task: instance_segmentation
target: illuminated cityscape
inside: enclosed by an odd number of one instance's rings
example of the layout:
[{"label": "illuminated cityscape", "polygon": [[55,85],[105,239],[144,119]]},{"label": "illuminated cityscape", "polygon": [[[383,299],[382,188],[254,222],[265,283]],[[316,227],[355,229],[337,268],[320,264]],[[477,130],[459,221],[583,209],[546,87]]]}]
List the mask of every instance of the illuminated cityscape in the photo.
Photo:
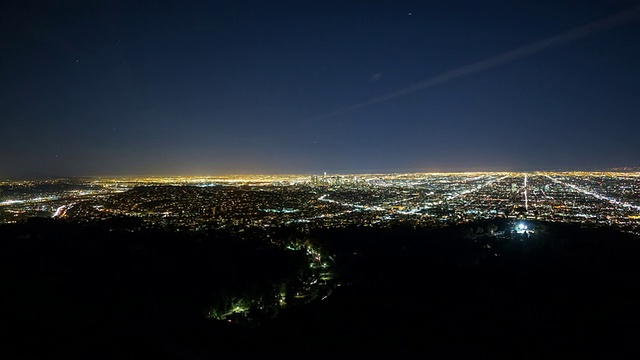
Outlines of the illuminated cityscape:
[{"label": "illuminated cityscape", "polygon": [[198,359],[320,353],[422,355],[428,358],[640,358],[640,240],[640,66],[640,3],[632,1],[287,1],[25,1],[3,2],[0,13],[0,63],[0,219],[0,359]]},{"label": "illuminated cityscape", "polygon": [[627,232],[640,234],[640,172],[532,172],[528,173],[436,173],[324,175],[286,175],[202,177],[94,178],[62,179],[42,181],[3,181],[0,185],[0,222],[14,223],[32,216],[60,218],[84,221],[105,219],[116,216],[137,217],[149,225],[186,230],[225,229],[267,229],[280,226],[291,226],[302,229],[343,227],[352,225],[383,227],[400,223],[418,227],[442,226],[495,218],[536,220],[613,226]]},{"label": "illuminated cityscape", "polygon": [[[503,172],[352,174],[167,177],[67,178],[36,181],[5,180],[0,183],[0,224],[20,224],[35,218],[46,218],[61,222],[96,224],[113,220],[110,230],[142,232],[153,229],[175,233],[203,234],[219,231],[239,239],[251,239],[268,246],[275,246],[285,251],[292,250],[304,256],[304,271],[293,277],[270,282],[258,295],[244,294],[212,299],[205,316],[212,319],[251,324],[250,315],[257,312],[276,314],[280,308],[327,298],[344,281],[336,278],[335,255],[321,245],[309,243],[307,234],[320,230],[358,228],[379,231],[401,227],[417,229],[440,229],[467,224],[479,224],[501,220],[510,226],[481,226],[464,235],[482,243],[483,248],[492,256],[500,256],[493,239],[520,239],[536,235],[536,223],[570,223],[591,228],[608,227],[640,236],[640,172]],[[288,229],[299,236],[282,236],[282,229]],[[124,219],[134,220],[134,227],[118,221]]]}]

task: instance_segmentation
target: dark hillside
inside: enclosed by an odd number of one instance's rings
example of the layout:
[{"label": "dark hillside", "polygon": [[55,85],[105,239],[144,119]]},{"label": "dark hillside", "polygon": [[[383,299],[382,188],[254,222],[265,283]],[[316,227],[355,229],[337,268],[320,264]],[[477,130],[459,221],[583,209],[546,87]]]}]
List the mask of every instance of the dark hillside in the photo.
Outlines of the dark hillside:
[{"label": "dark hillside", "polygon": [[241,240],[229,234],[194,235],[153,230],[128,230],[139,226],[123,222],[115,232],[113,223],[79,224],[37,219],[24,224],[0,226],[0,278],[3,294],[0,305],[3,347],[10,357],[51,355],[120,358],[209,358],[221,352],[274,351],[298,354],[302,351],[375,352],[402,352],[452,356],[462,355],[528,358],[577,356],[618,357],[638,354],[637,344],[640,295],[640,241],[634,237],[608,228],[589,228],[553,223],[531,223],[532,235],[511,233],[507,222],[469,224],[439,229],[414,229],[400,226],[389,229],[355,228],[314,231],[305,240],[336,258],[336,275],[341,284],[329,296],[306,305],[288,307],[273,318],[264,318],[260,326],[252,327],[204,318],[208,305],[238,295],[268,297],[274,287],[309,265],[298,251],[285,251],[256,240]]}]

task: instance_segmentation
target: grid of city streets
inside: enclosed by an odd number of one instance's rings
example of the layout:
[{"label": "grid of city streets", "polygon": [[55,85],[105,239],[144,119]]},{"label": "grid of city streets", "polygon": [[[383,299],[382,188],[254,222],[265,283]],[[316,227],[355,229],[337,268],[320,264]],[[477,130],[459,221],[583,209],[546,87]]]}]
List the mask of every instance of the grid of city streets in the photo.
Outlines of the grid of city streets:
[{"label": "grid of city streets", "polygon": [[436,226],[461,223],[484,219],[503,218],[586,223],[615,226],[627,232],[640,233],[640,172],[530,172],[526,173],[454,173],[277,175],[206,177],[75,178],[34,181],[0,180],[0,223],[14,223],[30,217],[66,218],[81,221],[98,220],[116,216],[136,217],[149,224],[195,230],[222,228],[273,227],[285,225],[302,227],[386,226],[400,222],[417,226]]}]

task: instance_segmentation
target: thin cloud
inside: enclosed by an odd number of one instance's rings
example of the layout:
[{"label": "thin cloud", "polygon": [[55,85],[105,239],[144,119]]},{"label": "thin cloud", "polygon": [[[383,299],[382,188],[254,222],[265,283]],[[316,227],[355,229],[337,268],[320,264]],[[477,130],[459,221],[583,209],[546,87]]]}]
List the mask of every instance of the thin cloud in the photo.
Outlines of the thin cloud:
[{"label": "thin cloud", "polygon": [[372,75],[369,81],[369,83],[374,83],[380,80],[382,75],[381,71],[380,73],[375,73],[377,74]]},{"label": "thin cloud", "polygon": [[531,56],[549,48],[574,41],[602,31],[636,21],[640,19],[640,7],[635,7],[629,10],[571,29],[560,34],[543,39],[505,52],[487,59],[456,68],[388,94],[379,96],[341,109],[333,112],[316,116],[306,121],[307,125],[324,119],[348,113],[423,90],[433,86],[442,84],[458,78],[476,73],[508,63],[513,61]]}]

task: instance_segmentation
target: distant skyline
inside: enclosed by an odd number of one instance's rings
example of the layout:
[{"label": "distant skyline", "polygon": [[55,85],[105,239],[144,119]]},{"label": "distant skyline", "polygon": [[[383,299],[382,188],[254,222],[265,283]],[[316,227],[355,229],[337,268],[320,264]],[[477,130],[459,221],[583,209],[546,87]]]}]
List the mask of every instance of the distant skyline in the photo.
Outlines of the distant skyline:
[{"label": "distant skyline", "polygon": [[636,1],[614,0],[591,2],[563,1],[453,1],[449,2],[381,1],[264,2],[263,1],[63,2],[21,1],[2,5],[0,13],[0,142],[0,178],[95,176],[368,173],[422,172],[594,170],[640,166],[640,24],[640,6]]},{"label": "distant skyline", "polygon": [[614,168],[572,169],[511,170],[483,170],[479,169],[473,170],[441,170],[419,171],[372,171],[350,172],[295,172],[234,173],[202,174],[128,174],[110,175],[106,174],[98,175],[62,175],[32,174],[14,176],[0,177],[0,180],[11,181],[42,181],[76,179],[121,179],[146,178],[164,180],[175,178],[195,179],[202,178],[214,179],[219,178],[255,178],[270,177],[284,179],[292,177],[311,177],[316,176],[321,178],[325,175],[327,178],[347,176],[357,176],[374,175],[387,176],[400,175],[423,174],[427,175],[442,174],[518,174],[554,173],[558,174],[563,173],[589,173],[593,174],[600,173],[628,173],[632,174],[636,173],[640,173],[640,167],[618,167]]}]

